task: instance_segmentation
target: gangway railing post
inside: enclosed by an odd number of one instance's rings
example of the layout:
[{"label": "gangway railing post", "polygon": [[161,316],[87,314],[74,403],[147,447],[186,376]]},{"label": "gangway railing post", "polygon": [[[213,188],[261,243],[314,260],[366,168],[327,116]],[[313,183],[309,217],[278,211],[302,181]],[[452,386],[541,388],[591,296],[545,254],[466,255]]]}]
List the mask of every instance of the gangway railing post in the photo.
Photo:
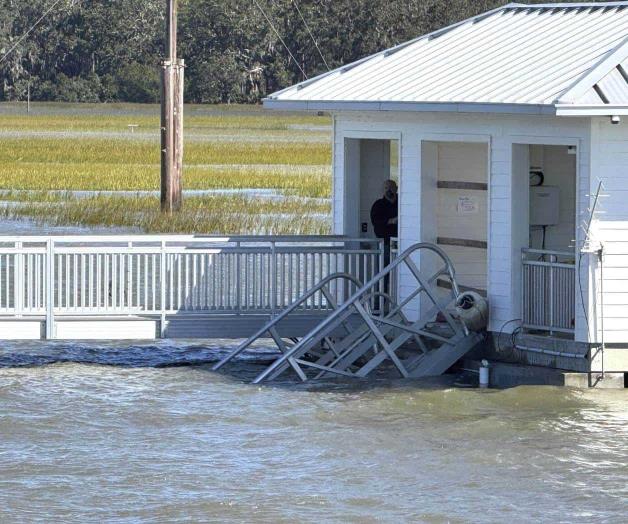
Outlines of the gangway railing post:
[{"label": "gangway railing post", "polygon": [[15,244],[16,252],[14,262],[14,301],[15,315],[18,319],[22,316],[23,308],[23,300],[25,292],[24,280],[23,249],[23,242],[18,240]]},{"label": "gangway railing post", "polygon": [[[162,239],[160,249],[160,279],[159,283],[160,291],[160,338],[165,338],[166,330],[166,242]],[[155,293],[156,289],[152,291]]]},{"label": "gangway railing post", "polygon": [[241,271],[241,242],[237,240],[236,245],[236,254],[235,252],[236,260],[236,275],[235,279],[236,291],[236,311],[239,316],[242,312],[241,287],[242,278]]},{"label": "gangway railing post", "polygon": [[126,300],[122,303],[126,306],[127,314],[131,315],[132,306],[133,286],[132,282],[133,274],[133,242],[129,241],[127,245],[128,249],[126,268],[125,269],[127,281],[126,291],[127,295]]},{"label": "gangway railing post", "polygon": [[[271,241],[271,269],[270,273],[271,277],[270,291],[271,295],[271,318],[275,318],[277,307],[277,259],[276,246],[275,241]],[[305,277],[307,283],[307,274]]]},{"label": "gangway railing post", "polygon": [[556,255],[550,255],[549,275],[550,301],[549,307],[550,309],[550,318],[549,322],[550,326],[550,334],[554,336],[554,327],[555,323],[554,319],[555,313],[554,308],[555,296],[554,273],[554,264],[557,260]]},{"label": "gangway railing post", "polygon": [[54,288],[55,284],[54,275],[55,267],[54,269],[55,255],[54,247],[55,241],[51,238],[47,239],[45,283],[46,299],[46,339],[51,340],[55,338],[55,334],[54,299]]},{"label": "gangway railing post", "polygon": [[[386,247],[384,239],[379,239],[377,245],[379,252],[379,267],[374,274],[379,273],[386,265],[385,253]],[[394,276],[392,271],[388,278],[389,289],[385,289],[384,279],[380,281],[378,287],[378,292],[382,294],[389,294],[391,296],[396,298],[396,293],[392,294],[392,287],[394,285]],[[389,258],[388,263],[392,262],[392,245],[389,243]],[[380,295],[379,304],[379,309],[383,310],[385,304],[382,300]],[[370,278],[364,280],[366,281],[370,280]]]},{"label": "gangway railing post", "polygon": [[521,298],[520,302],[521,312],[520,316],[522,320],[522,324],[525,324],[527,319],[528,314],[527,305],[527,298],[529,291],[527,282],[529,279],[527,274],[529,270],[525,263],[527,259],[527,255],[525,249],[522,249],[521,254]]}]

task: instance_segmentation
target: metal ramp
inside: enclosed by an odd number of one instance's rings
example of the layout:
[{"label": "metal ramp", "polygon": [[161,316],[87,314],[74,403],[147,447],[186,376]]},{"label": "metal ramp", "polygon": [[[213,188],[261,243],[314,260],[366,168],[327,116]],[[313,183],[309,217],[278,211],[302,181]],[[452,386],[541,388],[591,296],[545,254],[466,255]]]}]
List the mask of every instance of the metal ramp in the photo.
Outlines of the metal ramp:
[{"label": "metal ramp", "polygon": [[[330,315],[337,310],[343,298],[351,296],[362,287],[362,283],[355,277],[347,273],[339,272],[326,277],[307,291],[287,308],[254,333],[220,361],[212,367],[216,371],[238,356],[252,345],[257,340],[264,337],[268,337],[274,341],[278,350],[285,354],[293,348],[300,339],[293,338],[286,340],[280,333],[280,323],[292,315],[296,315],[303,310],[307,303],[319,296],[319,302],[321,297],[325,300],[327,311]],[[307,378],[301,371],[300,367],[294,364],[293,358],[288,361],[303,380]]]},{"label": "metal ramp", "polygon": [[[392,364],[403,378],[440,375],[483,339],[481,334],[470,332],[454,311],[459,292],[453,265],[443,250],[433,244],[419,243],[406,250],[362,287],[356,279],[347,274],[332,274],[310,290],[283,312],[214,366],[215,370],[220,368],[250,346],[257,339],[267,334],[272,338],[282,355],[255,378],[254,383],[275,379],[291,369],[302,381],[332,375],[351,377],[366,377],[385,363]],[[323,293],[330,306],[330,314],[317,326],[302,338],[284,341],[275,328],[281,320],[294,313],[304,301],[317,293]],[[398,279],[401,269],[417,283],[399,304],[383,291],[388,282]],[[329,286],[339,280],[349,282],[359,288],[341,303],[335,300]],[[420,301],[422,314],[418,320],[409,320],[403,311],[414,301]],[[427,257],[436,269],[425,272],[420,271],[412,256]],[[446,288],[441,287],[445,280]]]}]

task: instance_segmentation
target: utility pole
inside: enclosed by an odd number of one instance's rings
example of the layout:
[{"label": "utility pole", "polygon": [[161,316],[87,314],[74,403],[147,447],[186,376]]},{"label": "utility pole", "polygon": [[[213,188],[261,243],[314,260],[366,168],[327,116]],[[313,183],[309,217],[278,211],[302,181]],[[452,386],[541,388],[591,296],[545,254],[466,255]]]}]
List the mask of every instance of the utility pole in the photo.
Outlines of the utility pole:
[{"label": "utility pole", "polygon": [[166,37],[166,58],[162,64],[161,99],[161,210],[166,213],[170,213],[180,210],[182,203],[182,190],[181,186],[183,159],[183,99],[184,77],[184,60],[177,58],[177,0],[166,0],[167,4]]}]

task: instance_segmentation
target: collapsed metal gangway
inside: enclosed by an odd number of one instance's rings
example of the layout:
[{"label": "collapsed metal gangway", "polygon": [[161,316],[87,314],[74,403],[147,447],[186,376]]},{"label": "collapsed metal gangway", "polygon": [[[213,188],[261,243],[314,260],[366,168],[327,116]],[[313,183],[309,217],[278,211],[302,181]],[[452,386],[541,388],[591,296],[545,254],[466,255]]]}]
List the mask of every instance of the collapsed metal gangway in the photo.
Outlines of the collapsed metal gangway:
[{"label": "collapsed metal gangway", "polygon": [[[386,363],[391,364],[403,378],[441,375],[483,338],[479,333],[471,331],[461,316],[454,312],[462,303],[453,265],[443,250],[433,244],[419,243],[410,247],[364,285],[348,274],[340,273],[328,276],[214,366],[216,371],[239,355],[261,337],[268,336],[274,341],[281,355],[254,379],[254,383],[275,379],[291,369],[302,381],[332,375],[351,377],[366,377]],[[280,336],[277,326],[282,320],[298,311],[299,307],[318,292],[327,299],[330,314],[302,338],[287,341]],[[396,281],[403,270],[406,291],[410,281],[416,283],[400,303],[384,292],[392,280]],[[358,289],[341,303],[334,299],[339,280],[352,285]],[[420,305],[421,317],[410,321],[404,312],[412,303]],[[420,270],[413,258],[421,258],[420,266],[433,268]]]}]

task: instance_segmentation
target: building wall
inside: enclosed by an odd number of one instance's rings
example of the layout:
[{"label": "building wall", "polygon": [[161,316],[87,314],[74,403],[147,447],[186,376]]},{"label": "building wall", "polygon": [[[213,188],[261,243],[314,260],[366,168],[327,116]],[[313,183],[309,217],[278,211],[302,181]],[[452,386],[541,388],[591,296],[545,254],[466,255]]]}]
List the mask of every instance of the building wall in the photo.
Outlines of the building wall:
[{"label": "building wall", "polygon": [[[564,118],[536,115],[499,115],[460,113],[345,112],[334,115],[334,232],[341,235],[345,230],[343,206],[345,197],[344,174],[344,143],[346,137],[380,138],[400,139],[400,216],[399,223],[402,250],[434,233],[428,222],[422,220],[422,169],[421,144],[426,141],[459,142],[476,142],[488,145],[490,162],[489,192],[488,259],[488,289],[491,315],[490,330],[510,332],[516,323],[503,326],[508,321],[519,318],[521,301],[520,284],[521,248],[527,245],[529,236],[526,222],[523,232],[517,204],[521,200],[521,190],[529,185],[527,173],[520,174],[517,179],[513,180],[513,154],[516,144],[539,144],[576,145],[578,149],[578,224],[585,218],[589,202],[590,118]],[[577,339],[586,340],[586,325],[582,314],[583,308],[577,306]],[[407,275],[401,275],[400,291],[408,294],[414,285]],[[586,290],[587,281],[585,269],[584,284]],[[513,218],[513,209],[518,211]]]},{"label": "building wall", "polygon": [[[601,180],[603,187],[602,196],[593,224],[593,246],[602,243],[604,251],[603,266],[598,265],[596,255],[587,255],[591,262],[592,287],[593,291],[589,311],[590,327],[593,339],[600,342],[602,321],[600,294],[600,289],[604,290],[604,339],[606,343],[619,343],[628,345],[628,122],[624,116],[620,125],[612,125],[608,118],[592,118],[591,129],[592,140],[591,155],[592,176],[590,182],[590,193],[594,195]],[[600,284],[603,275],[603,286]]]}]

